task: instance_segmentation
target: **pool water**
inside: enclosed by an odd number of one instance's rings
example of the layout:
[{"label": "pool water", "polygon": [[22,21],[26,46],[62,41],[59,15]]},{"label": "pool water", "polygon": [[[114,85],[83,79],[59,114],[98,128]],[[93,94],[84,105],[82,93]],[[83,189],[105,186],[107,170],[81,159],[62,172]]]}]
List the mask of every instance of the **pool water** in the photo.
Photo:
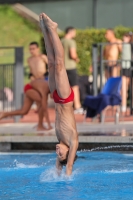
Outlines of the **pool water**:
[{"label": "pool water", "polygon": [[64,171],[60,177],[57,176],[54,169],[56,155],[54,153],[32,154],[0,154],[0,200],[57,200],[123,200],[133,200],[133,154],[120,153],[112,152],[78,152],[78,158],[74,165],[73,175],[70,178],[66,177]]}]

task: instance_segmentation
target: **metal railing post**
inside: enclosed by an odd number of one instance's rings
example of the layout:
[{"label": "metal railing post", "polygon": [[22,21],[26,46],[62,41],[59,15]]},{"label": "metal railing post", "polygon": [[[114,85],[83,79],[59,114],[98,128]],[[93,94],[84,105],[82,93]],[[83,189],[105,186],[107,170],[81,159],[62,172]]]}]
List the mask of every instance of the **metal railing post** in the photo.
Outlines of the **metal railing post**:
[{"label": "metal railing post", "polygon": [[[130,93],[130,115],[132,115],[133,111],[132,105],[133,105],[132,101],[133,99],[133,95],[132,97],[133,93],[132,91],[133,87],[133,81],[132,74],[130,80],[130,91],[129,89]],[[130,71],[131,69],[131,75],[132,73],[133,73],[132,66],[131,68]]]},{"label": "metal railing post", "polygon": [[[103,46],[104,45],[100,44],[100,64],[99,62],[100,66],[100,92],[102,92],[103,82]],[[105,118],[105,114],[102,113],[104,112],[101,112],[100,117],[100,122],[103,123],[104,123]]]},{"label": "metal railing post", "polygon": [[93,71],[93,94],[95,97],[98,93],[97,84],[97,75],[98,65],[97,61],[98,55],[98,45],[97,44],[93,44],[92,51],[92,57]]},{"label": "metal railing post", "polygon": [[[15,96],[14,94],[15,100],[15,109],[19,109],[22,105],[22,101],[23,89],[23,75],[24,77],[23,68],[23,47],[16,47],[15,50],[15,67],[14,76],[15,74],[14,79],[14,88],[15,90],[14,89]],[[21,116],[16,116],[15,118],[14,116],[15,122],[18,122],[20,120]]]},{"label": "metal railing post", "polygon": [[103,46],[104,45],[100,44],[100,93],[102,90],[103,84],[103,80],[102,82],[103,78]]}]

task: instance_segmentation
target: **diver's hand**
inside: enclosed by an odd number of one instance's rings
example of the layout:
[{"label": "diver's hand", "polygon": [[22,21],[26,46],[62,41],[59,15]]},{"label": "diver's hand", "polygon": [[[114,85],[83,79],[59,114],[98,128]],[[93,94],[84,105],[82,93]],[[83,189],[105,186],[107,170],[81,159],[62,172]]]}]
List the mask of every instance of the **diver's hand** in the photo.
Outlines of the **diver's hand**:
[{"label": "diver's hand", "polygon": [[71,165],[66,165],[66,175],[70,176],[72,174],[72,170],[73,166]]}]

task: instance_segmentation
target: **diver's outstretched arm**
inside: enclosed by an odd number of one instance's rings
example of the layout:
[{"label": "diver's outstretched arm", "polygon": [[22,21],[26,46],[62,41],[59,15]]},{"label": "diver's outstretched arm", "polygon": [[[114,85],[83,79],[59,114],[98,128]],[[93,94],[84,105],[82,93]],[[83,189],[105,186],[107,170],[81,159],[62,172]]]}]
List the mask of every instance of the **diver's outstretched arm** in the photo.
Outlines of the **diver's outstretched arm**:
[{"label": "diver's outstretched arm", "polygon": [[68,176],[71,175],[73,167],[74,159],[75,161],[75,157],[77,150],[78,146],[77,139],[76,141],[72,141],[72,145],[70,146],[68,158],[66,168],[66,173]]}]

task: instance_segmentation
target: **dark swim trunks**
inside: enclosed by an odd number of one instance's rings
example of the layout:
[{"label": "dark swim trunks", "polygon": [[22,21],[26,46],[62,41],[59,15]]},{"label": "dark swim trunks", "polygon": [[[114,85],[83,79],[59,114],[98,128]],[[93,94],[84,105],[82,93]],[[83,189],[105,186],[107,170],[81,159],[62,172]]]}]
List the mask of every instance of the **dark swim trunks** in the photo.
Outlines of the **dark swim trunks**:
[{"label": "dark swim trunks", "polygon": [[130,68],[128,69],[124,69],[124,68],[121,70],[121,74],[122,76],[131,77],[131,69]]},{"label": "dark swim trunks", "polygon": [[117,67],[117,64],[113,65],[105,65],[105,69],[109,74],[111,77],[113,72],[114,67]]},{"label": "dark swim trunks", "polygon": [[69,82],[69,83],[71,87],[79,85],[78,84],[78,79],[77,70],[76,69],[72,69],[70,70],[66,70]]}]

